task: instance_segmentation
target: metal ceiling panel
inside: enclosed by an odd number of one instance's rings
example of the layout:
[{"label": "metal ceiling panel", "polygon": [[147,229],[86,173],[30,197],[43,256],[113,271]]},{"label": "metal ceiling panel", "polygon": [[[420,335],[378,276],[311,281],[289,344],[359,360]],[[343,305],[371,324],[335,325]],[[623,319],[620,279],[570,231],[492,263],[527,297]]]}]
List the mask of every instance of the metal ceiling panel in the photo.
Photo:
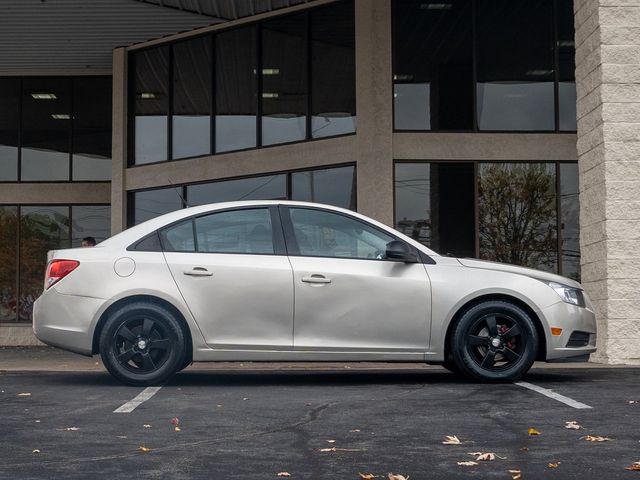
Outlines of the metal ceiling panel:
[{"label": "metal ceiling panel", "polygon": [[227,20],[233,20],[300,4],[305,3],[311,0],[139,0],[137,1],[166,7],[172,9],[187,11],[210,16]]},{"label": "metal ceiling panel", "polygon": [[[113,48],[132,44],[225,21],[208,14],[198,14],[196,9],[197,0],[181,0],[186,8],[180,9],[163,8],[155,4],[134,0],[0,0],[0,74],[13,71],[32,72],[55,69],[111,69]],[[211,2],[200,0],[202,4]]]}]

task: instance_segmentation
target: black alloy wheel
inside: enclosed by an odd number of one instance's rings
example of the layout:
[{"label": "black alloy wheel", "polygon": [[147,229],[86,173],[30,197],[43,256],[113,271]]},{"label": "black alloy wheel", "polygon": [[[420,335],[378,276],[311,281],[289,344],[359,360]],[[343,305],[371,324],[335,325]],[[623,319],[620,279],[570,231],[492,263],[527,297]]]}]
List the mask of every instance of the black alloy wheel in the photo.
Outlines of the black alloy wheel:
[{"label": "black alloy wheel", "polygon": [[536,357],[538,346],[538,338],[536,329],[530,316],[518,306],[509,302],[498,300],[484,302],[472,307],[463,314],[454,328],[451,346],[455,363],[459,370],[467,376],[479,381],[514,381],[520,378],[528,371]]},{"label": "black alloy wheel", "polygon": [[149,385],[162,383],[179,370],[185,362],[185,336],[180,324],[176,318],[162,306],[149,302],[142,302],[123,306],[110,315],[100,335],[100,351],[103,362],[110,373],[124,383],[131,385]]}]

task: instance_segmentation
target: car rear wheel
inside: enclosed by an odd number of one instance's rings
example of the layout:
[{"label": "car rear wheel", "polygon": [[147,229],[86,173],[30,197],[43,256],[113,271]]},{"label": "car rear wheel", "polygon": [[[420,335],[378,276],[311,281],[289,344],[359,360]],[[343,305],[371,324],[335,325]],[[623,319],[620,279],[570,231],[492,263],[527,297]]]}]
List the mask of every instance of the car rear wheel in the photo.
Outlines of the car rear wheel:
[{"label": "car rear wheel", "polygon": [[185,337],[179,321],[168,311],[161,306],[150,302],[141,302],[123,306],[111,314],[104,325],[100,337],[100,351],[103,362],[108,371],[121,382],[131,385],[142,386],[162,384],[179,370],[185,362]]},{"label": "car rear wheel", "polygon": [[538,348],[538,335],[533,321],[525,311],[516,305],[507,301],[495,300],[483,302],[472,307],[462,314],[453,331],[451,349],[455,363],[461,373],[475,380],[489,382],[505,382],[518,380],[529,370],[535,360]]}]

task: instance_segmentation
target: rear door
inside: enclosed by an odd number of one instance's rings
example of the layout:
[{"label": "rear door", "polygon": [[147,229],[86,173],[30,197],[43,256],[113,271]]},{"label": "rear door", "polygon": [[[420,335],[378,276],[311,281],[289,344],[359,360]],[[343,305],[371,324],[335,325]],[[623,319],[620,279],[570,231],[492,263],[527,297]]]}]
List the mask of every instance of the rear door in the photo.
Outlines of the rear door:
[{"label": "rear door", "polygon": [[285,253],[277,207],[253,207],[213,212],[186,220],[161,230],[160,234],[167,263],[188,307],[195,318],[208,344],[213,347],[236,349],[291,349],[293,325],[293,296],[292,269]]}]

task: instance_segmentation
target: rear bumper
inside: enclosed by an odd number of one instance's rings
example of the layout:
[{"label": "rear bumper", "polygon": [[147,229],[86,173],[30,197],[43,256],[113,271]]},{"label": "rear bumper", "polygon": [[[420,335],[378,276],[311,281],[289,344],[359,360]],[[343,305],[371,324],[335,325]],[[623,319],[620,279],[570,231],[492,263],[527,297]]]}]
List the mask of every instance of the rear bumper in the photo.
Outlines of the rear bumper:
[{"label": "rear bumper", "polygon": [[53,287],[43,293],[34,303],[33,318],[33,328],[35,336],[44,343],[59,348],[88,356],[92,355],[94,319],[105,300],[96,298],[61,294]]},{"label": "rear bumper", "polygon": [[[541,311],[547,321],[549,328],[555,327],[562,328],[562,334],[558,336],[553,336],[550,331],[545,332],[547,339],[547,351],[546,360],[554,360],[578,356],[587,355],[596,351],[596,320],[595,313],[589,308],[583,308],[563,302],[559,302]],[[569,340],[574,332],[582,332],[588,334],[588,342],[582,346],[568,346]]]}]

